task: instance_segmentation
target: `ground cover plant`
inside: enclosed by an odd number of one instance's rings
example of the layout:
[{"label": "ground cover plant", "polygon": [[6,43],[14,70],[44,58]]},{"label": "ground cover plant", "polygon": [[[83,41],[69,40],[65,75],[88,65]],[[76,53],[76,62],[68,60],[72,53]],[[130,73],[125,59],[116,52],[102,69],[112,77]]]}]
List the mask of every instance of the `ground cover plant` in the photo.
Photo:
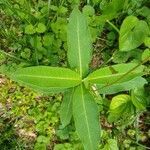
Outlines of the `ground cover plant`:
[{"label": "ground cover plant", "polygon": [[[24,39],[20,38],[21,42],[17,42],[17,47],[12,49],[16,52],[15,55],[9,53],[1,50],[2,58],[1,72],[22,85],[26,85],[45,94],[59,93],[63,93],[63,100],[59,110],[61,125],[57,135],[62,139],[69,139],[68,134],[68,128],[75,125],[75,129],[77,133],[77,140],[79,145],[75,147],[67,146],[56,144],[55,149],[84,149],[109,149],[148,148],[148,142],[145,146],[138,142],[142,140],[139,136],[141,131],[138,129],[140,125],[139,120],[146,118],[149,112],[145,109],[149,107],[149,58],[150,60],[149,39],[150,32],[149,25],[149,10],[147,1],[142,2],[140,1],[133,2],[125,1],[97,1],[87,2],[81,2],[80,5],[81,12],[75,4],[80,4],[77,2],[70,2],[68,5],[72,12],[69,18],[69,24],[65,15],[68,10],[63,7],[63,3],[59,6],[49,4],[40,1],[38,7],[35,3],[36,8],[41,10],[39,14],[35,11],[35,20],[31,14],[24,16],[22,11],[23,22],[21,26],[25,24],[24,31],[25,35],[23,35]],[[34,149],[47,149],[50,137],[46,131],[39,128],[38,132],[42,135],[37,138],[37,143]],[[16,35],[7,35],[6,30],[2,32],[2,37],[8,38],[2,41],[2,49],[6,49],[5,42],[11,41],[12,37],[16,38]],[[51,23],[44,21],[45,17],[40,16],[43,12],[47,17],[51,11],[57,12]],[[9,2],[4,1],[0,4],[5,8],[8,14],[6,7],[13,8]],[[42,127],[45,123],[47,129],[50,121],[46,120],[38,124]],[[121,25],[119,30],[111,21],[112,20]],[[132,140],[123,140],[127,134]],[[50,59],[56,56],[61,56],[55,61]],[[147,136],[143,135],[145,142],[148,141]],[[144,131],[148,136],[148,126]],[[99,16],[94,15],[100,11],[102,14]],[[53,29],[49,33],[49,25]],[[129,128],[134,125],[136,130]],[[18,12],[15,11],[16,17],[18,16]],[[98,37],[101,32],[102,36]],[[47,22],[47,26],[43,25]],[[63,24],[63,28],[59,27]],[[93,47],[92,43],[94,43],[94,51]],[[26,47],[29,43],[30,47]],[[14,46],[14,43],[9,42]],[[53,50],[50,53],[49,49]],[[128,129],[128,132],[123,132]],[[24,48],[22,52],[22,45]],[[12,65],[12,58],[14,64]]]}]

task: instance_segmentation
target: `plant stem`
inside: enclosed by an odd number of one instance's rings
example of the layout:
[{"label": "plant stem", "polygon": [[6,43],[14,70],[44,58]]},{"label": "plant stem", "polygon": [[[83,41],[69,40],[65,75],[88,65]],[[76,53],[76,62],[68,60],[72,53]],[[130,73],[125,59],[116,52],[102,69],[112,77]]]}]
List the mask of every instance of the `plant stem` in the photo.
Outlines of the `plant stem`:
[{"label": "plant stem", "polygon": [[110,25],[119,33],[120,32],[118,28],[112,23],[108,20],[105,21]]},{"label": "plant stem", "polygon": [[3,51],[4,50],[0,50],[0,54],[1,53],[7,56],[15,59],[16,60],[21,61],[25,61],[21,59],[16,57],[16,56],[13,55]]},{"label": "plant stem", "polygon": [[150,150],[150,147],[145,146],[137,142],[134,143],[146,149],[149,149]]},{"label": "plant stem", "polygon": [[51,0],[48,0],[48,16],[50,14],[50,10]]}]

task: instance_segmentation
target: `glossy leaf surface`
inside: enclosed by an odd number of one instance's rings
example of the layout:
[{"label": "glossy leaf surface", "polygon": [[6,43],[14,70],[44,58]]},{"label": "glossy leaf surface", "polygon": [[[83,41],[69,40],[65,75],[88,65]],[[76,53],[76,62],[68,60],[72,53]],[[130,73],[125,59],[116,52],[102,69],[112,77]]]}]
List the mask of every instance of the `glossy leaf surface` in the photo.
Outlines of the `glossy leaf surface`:
[{"label": "glossy leaf surface", "polygon": [[89,66],[90,60],[91,62],[92,46],[91,39],[87,24],[86,20],[83,14],[76,8],[75,8],[71,14],[69,19],[68,32],[68,60],[70,67],[78,71],[81,77],[85,76],[88,72]]},{"label": "glossy leaf surface", "polygon": [[93,97],[84,87],[84,85],[79,85],[75,90],[75,92],[73,98],[73,115],[77,132],[82,142],[85,149],[86,150],[95,150],[98,148],[98,144],[100,139],[100,133],[99,116],[98,107],[94,101]]}]

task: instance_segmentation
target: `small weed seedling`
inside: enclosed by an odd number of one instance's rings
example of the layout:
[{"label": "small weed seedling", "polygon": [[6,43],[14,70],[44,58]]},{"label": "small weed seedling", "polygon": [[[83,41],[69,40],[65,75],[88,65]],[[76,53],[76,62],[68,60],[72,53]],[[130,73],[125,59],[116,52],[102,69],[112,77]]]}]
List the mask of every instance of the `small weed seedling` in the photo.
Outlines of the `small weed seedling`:
[{"label": "small weed seedling", "polygon": [[68,125],[73,115],[75,124],[76,130],[83,144],[85,150],[97,150],[100,140],[100,127],[99,114],[98,107],[95,101],[96,96],[98,96],[97,91],[100,91],[109,86],[121,84],[129,81],[139,76],[143,75],[144,66],[135,63],[119,64],[101,68],[91,73],[90,74],[89,64],[92,58],[92,45],[91,38],[86,20],[83,14],[76,8],[75,8],[71,14],[69,21],[68,28],[68,62],[71,69],[58,67],[40,66],[36,66],[19,69],[11,74],[10,76],[13,80],[37,90],[48,93],[53,93],[64,92],[64,98],[61,109],[60,114],[61,122],[64,127]]}]

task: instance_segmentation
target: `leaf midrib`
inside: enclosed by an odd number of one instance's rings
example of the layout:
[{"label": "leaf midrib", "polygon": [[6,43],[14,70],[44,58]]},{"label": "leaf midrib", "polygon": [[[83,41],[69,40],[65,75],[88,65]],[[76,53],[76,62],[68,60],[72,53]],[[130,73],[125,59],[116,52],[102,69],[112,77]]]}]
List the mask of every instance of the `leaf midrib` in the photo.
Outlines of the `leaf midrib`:
[{"label": "leaf midrib", "polygon": [[81,84],[81,93],[82,97],[81,95],[83,109],[84,111],[86,123],[88,132],[88,136],[90,141],[90,145],[92,145],[92,140],[91,139],[89,126],[88,122],[88,118],[87,118],[85,105],[84,100],[83,89]]},{"label": "leaf midrib", "polygon": [[35,75],[37,76],[29,75],[16,75],[19,77],[28,77],[39,78],[44,79],[42,78],[47,79],[52,79],[65,80],[71,80],[80,81],[80,79],[74,78],[67,78],[57,77],[45,76],[41,76],[37,75],[39,76]]},{"label": "leaf midrib", "polygon": [[40,85],[40,86],[33,83],[32,84],[30,83],[25,82],[21,80],[17,80],[18,82],[23,83],[31,87],[33,87],[33,86],[37,88],[39,88],[45,90],[49,89],[50,90],[56,90],[69,88],[66,86],[56,86],[58,87],[54,86],[56,87],[52,86],[48,87],[50,86],[44,86]]},{"label": "leaf midrib", "polygon": [[80,33],[79,28],[80,30],[79,25],[79,21],[77,16],[77,32],[78,46],[78,50],[79,64],[79,69],[81,79],[82,77],[82,66],[81,53],[80,39]]},{"label": "leaf midrib", "polygon": [[[88,80],[94,80],[106,78],[111,77],[120,76],[125,74],[127,73],[122,73],[118,74],[115,74],[107,75],[99,77],[90,77],[89,75]],[[133,73],[132,71],[131,73]]]}]

